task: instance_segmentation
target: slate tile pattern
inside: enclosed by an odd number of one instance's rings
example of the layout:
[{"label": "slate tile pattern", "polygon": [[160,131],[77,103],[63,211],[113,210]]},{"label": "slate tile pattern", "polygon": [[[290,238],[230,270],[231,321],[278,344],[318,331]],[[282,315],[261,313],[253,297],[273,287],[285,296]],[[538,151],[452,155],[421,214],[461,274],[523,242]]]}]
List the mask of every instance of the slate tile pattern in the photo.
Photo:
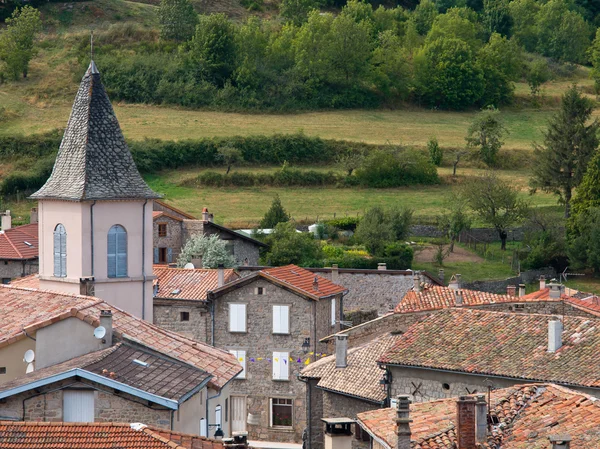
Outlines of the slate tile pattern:
[{"label": "slate tile pattern", "polygon": [[38,224],[34,223],[16,227],[4,231],[0,231],[0,259],[9,260],[23,260],[36,259],[38,256]]},{"label": "slate tile pattern", "polygon": [[57,448],[80,449],[102,449],[106,448],[127,449],[222,449],[223,445],[220,441],[210,440],[203,437],[169,431],[141,425],[122,423],[77,423],[43,422],[22,422],[0,421],[0,446],[4,449],[46,449]]},{"label": "slate tile pattern", "polygon": [[161,197],[151,190],[140,175],[125,141],[115,114],[93,60],[81,82],[59,150],[51,176],[42,188],[32,195],[32,199],[55,199],[80,201],[87,200],[152,199]]},{"label": "slate tile pattern", "polygon": [[319,360],[307,366],[301,373],[302,377],[319,379],[318,386],[324,389],[349,395],[380,403],[386,399],[386,393],[380,383],[384,372],[377,366],[377,360],[399,341],[400,335],[392,335],[388,333],[365,344],[348,350],[346,368],[336,368],[336,355],[329,356]]},{"label": "slate tile pattern", "polygon": [[548,322],[551,316],[531,314],[526,315],[455,308],[438,312],[411,326],[394,347],[378,360],[386,364],[432,368],[471,373],[500,375],[513,378],[592,387],[600,387],[600,320],[569,316],[563,318],[564,330],[562,336],[563,346],[554,353],[548,353]]},{"label": "slate tile pattern", "polygon": [[161,328],[121,310],[97,298],[93,297],[27,289],[11,286],[0,286],[0,309],[4,313],[0,322],[0,348],[26,337],[25,332],[32,334],[38,329],[70,317],[76,317],[95,327],[99,325],[99,318],[101,310],[111,310],[113,315],[113,328],[117,338],[126,337],[149,348],[192,365],[214,376],[208,384],[220,389],[243,369],[229,352],[186,338],[179,334]]},{"label": "slate tile pattern", "polygon": [[[153,272],[157,279],[158,290],[155,296],[157,298],[169,299],[205,301],[207,298],[207,292],[218,288],[218,270],[214,269],[190,269],[172,268],[156,265],[153,268]],[[228,283],[239,278],[239,275],[232,269],[224,269],[224,282]]]},{"label": "slate tile pattern", "polygon": [[[556,434],[568,434],[573,438],[570,447],[580,449],[598,449],[600,439],[600,408],[598,399],[554,384],[528,384],[492,391],[490,412],[495,423],[488,435],[488,441],[479,447],[489,449],[495,448],[510,449],[547,449],[549,445],[548,436]],[[456,444],[455,424],[456,410],[456,397],[430,402],[411,404],[410,411],[412,439],[411,448],[416,449],[454,449]],[[361,413],[357,416],[361,424],[391,448],[396,448],[395,421],[396,413],[394,409],[388,408]]]}]

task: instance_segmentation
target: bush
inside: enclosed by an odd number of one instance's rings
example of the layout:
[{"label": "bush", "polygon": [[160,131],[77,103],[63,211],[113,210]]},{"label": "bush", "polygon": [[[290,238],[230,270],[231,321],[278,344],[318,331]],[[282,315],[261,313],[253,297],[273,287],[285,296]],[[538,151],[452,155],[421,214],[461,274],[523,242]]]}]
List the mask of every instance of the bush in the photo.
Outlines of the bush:
[{"label": "bush", "polygon": [[333,264],[337,264],[341,268],[370,269],[377,269],[379,263],[385,263],[387,269],[402,270],[410,269],[412,265],[413,255],[412,248],[406,247],[411,251],[406,253],[403,257],[377,257],[369,258],[345,255],[343,258],[327,259],[323,262],[325,266],[330,266]]},{"label": "bush", "polygon": [[363,187],[386,188],[405,186],[417,184],[434,184],[439,183],[436,167],[420,152],[411,150],[405,150],[401,152],[395,152],[381,150],[371,151],[364,164],[357,170],[356,176]]},{"label": "bush", "polygon": [[342,218],[338,218],[326,221],[325,223],[338,229],[343,230],[347,230],[354,231],[356,228],[360,220],[359,217],[344,217]]},{"label": "bush", "polygon": [[442,162],[443,156],[443,151],[435,137],[433,137],[428,140],[427,146],[429,153],[431,163],[436,166],[440,167]]}]

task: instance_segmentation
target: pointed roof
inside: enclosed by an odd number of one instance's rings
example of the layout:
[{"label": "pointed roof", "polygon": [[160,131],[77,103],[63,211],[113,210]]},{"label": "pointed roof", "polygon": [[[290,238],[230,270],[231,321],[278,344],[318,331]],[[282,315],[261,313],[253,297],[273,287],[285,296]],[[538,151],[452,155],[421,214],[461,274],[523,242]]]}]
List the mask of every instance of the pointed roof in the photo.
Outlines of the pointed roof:
[{"label": "pointed roof", "polygon": [[70,118],[62,140],[52,173],[43,187],[30,197],[34,199],[55,199],[81,201],[86,200],[151,199],[161,197],[151,190],[139,173],[121,131],[119,124],[96,67],[92,61],[82,80],[74,102]]}]

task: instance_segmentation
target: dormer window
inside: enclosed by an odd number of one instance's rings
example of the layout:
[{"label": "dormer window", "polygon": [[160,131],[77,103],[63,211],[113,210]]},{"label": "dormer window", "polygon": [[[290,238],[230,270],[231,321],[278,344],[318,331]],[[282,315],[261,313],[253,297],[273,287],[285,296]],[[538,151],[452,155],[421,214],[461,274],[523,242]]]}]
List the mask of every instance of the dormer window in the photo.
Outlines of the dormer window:
[{"label": "dormer window", "polygon": [[53,253],[54,257],[54,277],[66,277],[66,254],[67,250],[66,243],[66,230],[63,224],[59,224],[55,227],[54,234],[54,249]]},{"label": "dormer window", "polygon": [[107,256],[108,268],[107,273],[109,278],[127,277],[127,233],[124,227],[120,225],[113,225],[108,232],[108,249]]}]

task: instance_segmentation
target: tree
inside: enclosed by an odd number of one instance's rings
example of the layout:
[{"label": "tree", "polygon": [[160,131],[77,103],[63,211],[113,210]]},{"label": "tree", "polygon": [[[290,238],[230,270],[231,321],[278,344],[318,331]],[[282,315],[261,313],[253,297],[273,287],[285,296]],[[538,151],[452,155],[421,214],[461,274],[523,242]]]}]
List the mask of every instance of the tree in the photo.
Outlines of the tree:
[{"label": "tree", "polygon": [[342,169],[346,172],[347,176],[352,176],[353,172],[363,164],[365,157],[364,151],[360,151],[348,149],[337,156],[337,162]]},{"label": "tree", "polygon": [[576,191],[574,199],[573,197],[571,214],[573,218],[591,208],[596,207],[600,208],[600,152],[595,152],[589,162],[584,176]]},{"label": "tree", "polygon": [[383,254],[386,243],[393,241],[396,235],[392,225],[385,212],[380,206],[374,206],[366,211],[364,216],[361,219],[356,229],[355,238],[364,245],[370,254],[378,256]]},{"label": "tree", "polygon": [[227,167],[226,175],[229,173],[232,166],[244,160],[242,152],[237,148],[230,146],[221,147],[217,150],[219,157]]},{"label": "tree", "polygon": [[426,35],[429,31],[435,19],[438,14],[438,9],[435,3],[431,0],[421,0],[414,10],[413,12],[412,19],[416,26],[418,33],[422,35]]},{"label": "tree", "polygon": [[538,41],[538,37],[536,23],[536,16],[540,8],[540,3],[536,0],[513,0],[508,4],[513,24],[512,29],[512,36],[529,52],[535,52]]},{"label": "tree", "polygon": [[481,26],[474,17],[467,12],[465,12],[465,8],[452,8],[445,14],[441,14],[436,17],[426,39],[426,43],[430,43],[440,39],[447,39],[454,38],[459,39],[467,43],[473,52],[482,47],[483,30]]},{"label": "tree", "polygon": [[268,59],[268,48],[271,35],[271,31],[259,17],[251,16],[238,29],[236,35],[236,57],[237,57],[235,78],[238,84],[244,87],[250,87],[257,90],[270,81],[271,73],[273,68]]},{"label": "tree", "polygon": [[386,30],[378,33],[378,44],[374,50],[372,56],[371,61],[373,80],[378,89],[389,97],[395,96],[403,99],[407,97],[409,92],[410,74],[409,55],[407,50],[403,47],[401,39],[392,30]]},{"label": "tree", "polygon": [[449,252],[453,252],[455,243],[458,239],[462,231],[470,229],[471,225],[471,219],[467,211],[468,206],[465,198],[459,195],[452,194],[450,198],[446,203],[445,212],[437,218],[439,228],[447,237],[450,241]]},{"label": "tree", "polygon": [[565,204],[565,217],[569,218],[572,192],[581,182],[585,174],[590,159],[599,146],[598,131],[600,125],[596,119],[588,125],[593,109],[591,101],[582,95],[575,84],[565,92],[562,98],[561,108],[551,119],[547,130],[544,134],[544,146],[535,144],[534,154],[533,175],[529,182],[534,193],[538,188],[544,191],[558,195],[560,203]]},{"label": "tree", "polygon": [[525,230],[523,242],[526,250],[522,251],[523,255],[519,255],[522,269],[537,269],[552,266],[558,271],[562,271],[565,267],[564,263],[566,260],[566,251],[564,227],[564,222],[556,219],[556,217],[551,214],[543,212],[539,209],[535,208],[530,211],[528,219],[525,223],[524,228]]},{"label": "tree", "polygon": [[236,262],[235,259],[231,254],[227,247],[227,242],[220,239],[218,235],[214,234],[209,236],[202,234],[195,234],[187,241],[182,250],[177,261],[177,267],[183,267],[188,263],[197,258],[202,260],[202,268],[216,268],[221,264],[226,267],[234,267]]},{"label": "tree", "polygon": [[508,233],[508,228],[527,216],[528,205],[518,198],[519,193],[518,189],[501,180],[492,172],[489,172],[484,175],[465,184],[462,193],[466,202],[481,221],[491,226],[496,230],[501,241],[501,250],[505,250]]},{"label": "tree", "polygon": [[529,65],[526,71],[526,79],[529,86],[531,94],[534,99],[541,93],[541,86],[549,80],[551,76],[547,61],[541,57],[539,58],[535,58]]},{"label": "tree", "polygon": [[309,12],[314,9],[318,9],[318,2],[315,0],[282,0],[280,4],[280,16],[285,19],[286,22],[294,24],[296,26],[300,26],[307,21]]},{"label": "tree", "polygon": [[569,257],[569,263],[576,269],[592,268],[597,273],[600,269],[600,208],[596,207],[592,207],[572,219],[569,224],[569,231],[567,253]]},{"label": "tree", "polygon": [[438,144],[437,138],[431,137],[428,141],[427,146],[429,153],[431,162],[436,166],[440,167],[443,159],[443,152],[442,148]]},{"label": "tree", "polygon": [[371,54],[372,44],[369,25],[365,20],[358,23],[351,17],[342,13],[333,20],[327,41],[328,43],[328,54],[327,56],[333,70],[332,75],[339,80],[349,83],[361,78],[362,75],[367,72],[369,65],[369,59]]},{"label": "tree", "polygon": [[189,0],[161,0],[158,10],[158,15],[161,39],[174,40],[182,42],[190,40],[194,34],[198,21],[198,16]]},{"label": "tree", "polygon": [[506,37],[510,36],[511,28],[513,22],[509,7],[509,0],[484,0],[483,3],[482,22],[486,33],[490,37],[494,32]]},{"label": "tree", "polygon": [[414,210],[404,207],[400,207],[394,206],[386,214],[386,219],[390,222],[394,235],[394,239],[397,241],[405,240],[409,236],[413,218]]},{"label": "tree", "polygon": [[492,107],[488,107],[478,114],[469,128],[466,139],[468,147],[477,150],[483,162],[490,167],[495,166],[498,153],[503,143],[502,138],[507,132],[499,116],[499,111]]},{"label": "tree", "polygon": [[39,11],[31,6],[23,6],[25,7],[15,9],[11,17],[6,19],[6,29],[0,33],[0,60],[4,61],[8,72],[13,79],[17,80],[21,74],[25,79],[28,73],[29,63],[37,51],[34,47],[34,41],[37,34],[41,29],[42,25]]},{"label": "tree", "polygon": [[462,109],[471,106],[481,98],[484,88],[484,79],[482,71],[477,65],[470,47],[463,40],[452,38],[438,39],[424,46],[415,56],[415,82],[417,95],[429,106],[454,109]]},{"label": "tree", "polygon": [[523,61],[522,52],[520,47],[515,40],[510,40],[494,32],[490,37],[489,42],[479,50],[477,63],[484,75],[485,86],[482,101],[485,105],[491,105],[495,106],[508,103],[513,99],[514,86],[514,82],[520,79],[523,71]]},{"label": "tree", "polygon": [[260,223],[260,227],[269,229],[275,227],[278,223],[287,222],[290,220],[290,217],[283,207],[280,200],[279,195],[276,195],[272,203],[270,209],[266,213]]},{"label": "tree", "polygon": [[269,245],[269,249],[263,258],[264,263],[273,266],[280,266],[290,264],[296,264],[302,266],[319,266],[322,262],[322,251],[320,243],[309,233],[303,233],[297,232],[292,223],[278,223],[275,227],[273,233],[268,236],[266,241]]},{"label": "tree", "polygon": [[235,29],[232,23],[224,14],[200,15],[199,22],[194,36],[190,44],[191,56],[195,61],[212,81],[219,86],[223,86],[235,69],[236,56],[235,35]]},{"label": "tree", "polygon": [[595,90],[598,95],[600,92],[600,28],[597,29],[595,38],[589,51],[590,60],[592,64],[592,76],[595,82]]},{"label": "tree", "polygon": [[333,20],[333,16],[328,13],[321,15],[318,10],[314,10],[309,13],[307,22],[303,24],[295,37],[293,44],[295,52],[295,66],[298,73],[306,78],[316,82],[324,80],[328,77],[331,69],[331,65],[327,55],[329,44],[328,39]]}]

